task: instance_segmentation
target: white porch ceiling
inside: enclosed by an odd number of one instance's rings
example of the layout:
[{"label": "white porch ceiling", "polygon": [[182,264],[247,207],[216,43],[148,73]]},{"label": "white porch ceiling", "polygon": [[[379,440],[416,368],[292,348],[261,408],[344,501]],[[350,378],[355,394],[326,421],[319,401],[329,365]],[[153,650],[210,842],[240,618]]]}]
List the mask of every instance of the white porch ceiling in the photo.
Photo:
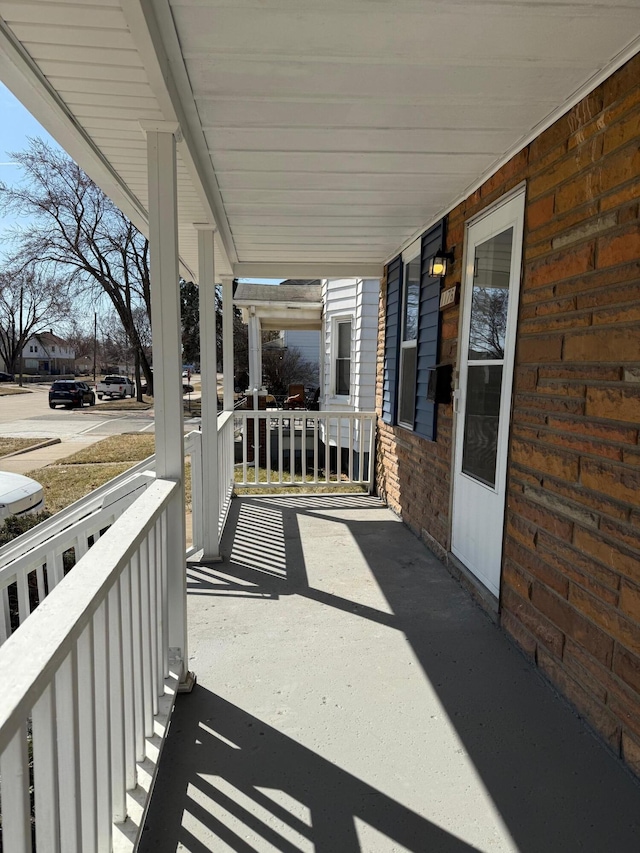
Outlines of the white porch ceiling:
[{"label": "white porch ceiling", "polygon": [[215,222],[219,230],[217,268],[223,274],[304,278],[379,274],[382,262],[448,209],[600,79],[640,49],[640,7],[638,0],[528,2],[524,0],[449,0],[161,0],[0,1],[0,77],[85,168],[143,228],[147,204],[145,145],[139,126],[140,119],[179,121],[185,137],[179,148],[180,248],[185,265],[197,270],[195,222]]}]

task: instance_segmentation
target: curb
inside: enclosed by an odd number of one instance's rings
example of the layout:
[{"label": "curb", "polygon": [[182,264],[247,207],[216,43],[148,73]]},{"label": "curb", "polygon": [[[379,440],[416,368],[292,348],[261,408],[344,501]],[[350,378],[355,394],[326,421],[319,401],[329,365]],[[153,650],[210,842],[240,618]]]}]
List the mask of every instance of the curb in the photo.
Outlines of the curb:
[{"label": "curb", "polygon": [[27,453],[36,450],[56,444],[61,443],[61,438],[53,438],[40,442],[42,443],[37,444],[21,449],[15,451],[6,455],[0,456],[0,460],[9,458]]}]

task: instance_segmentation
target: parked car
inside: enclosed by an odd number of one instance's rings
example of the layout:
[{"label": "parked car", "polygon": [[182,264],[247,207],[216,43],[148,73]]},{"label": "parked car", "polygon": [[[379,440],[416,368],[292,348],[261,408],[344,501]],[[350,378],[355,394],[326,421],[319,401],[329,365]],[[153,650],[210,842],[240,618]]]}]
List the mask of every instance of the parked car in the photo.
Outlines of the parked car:
[{"label": "parked car", "polygon": [[101,399],[105,396],[110,397],[118,397],[124,399],[128,394],[132,399],[135,395],[135,385],[128,377],[119,375],[108,375],[97,384],[97,390],[98,398]]},{"label": "parked car", "polygon": [[64,380],[60,380],[53,383],[49,391],[49,405],[53,410],[58,405],[65,405],[68,409],[76,406],[80,407],[86,403],[91,406],[95,406],[95,394],[88,384],[82,381]]},{"label": "parked car", "polygon": [[4,372],[0,372],[0,382],[13,382],[15,377],[11,374]]},{"label": "parked car", "polygon": [[20,516],[40,512],[44,510],[45,503],[43,487],[36,481],[31,478],[18,474],[6,472],[0,472],[0,524],[4,524],[6,518],[12,515]]}]

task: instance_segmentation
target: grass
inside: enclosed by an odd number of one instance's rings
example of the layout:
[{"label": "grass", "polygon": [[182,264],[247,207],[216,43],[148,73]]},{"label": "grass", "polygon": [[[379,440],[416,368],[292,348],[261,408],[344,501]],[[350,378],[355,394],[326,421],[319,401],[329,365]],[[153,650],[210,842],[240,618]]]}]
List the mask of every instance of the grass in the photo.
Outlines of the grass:
[{"label": "grass", "polygon": [[[143,402],[139,403],[135,398],[115,399],[104,401],[99,404],[99,411],[133,411],[145,411],[153,408],[153,397],[143,396]],[[95,409],[92,411],[95,413]]]},{"label": "grass", "polygon": [[29,394],[34,393],[30,390],[25,388],[17,387],[12,387],[0,386],[0,397],[5,396],[9,396],[23,394]]},{"label": "grass", "polygon": [[95,464],[115,463],[125,461],[133,463],[143,460],[155,452],[155,435],[146,433],[135,433],[111,436],[69,456],[59,461],[59,465]]},{"label": "grass", "polygon": [[[301,475],[295,475],[292,482],[290,472],[283,471],[283,482],[294,484],[285,486],[275,485],[270,485],[268,489],[253,485],[235,487],[236,495],[279,494],[304,493],[308,494],[319,493],[366,493],[366,488],[356,484],[345,482],[339,485],[335,474],[330,474],[330,484],[323,483],[313,484],[311,475],[307,474],[304,482]],[[258,468],[258,483],[267,483],[267,468]],[[241,482],[243,474],[242,466],[237,466],[234,472],[235,483]],[[247,477],[255,482],[254,466],[247,466]],[[272,471],[272,478],[278,478],[279,471]]]},{"label": "grass", "polygon": [[117,476],[153,453],[155,436],[145,434],[124,434],[116,436],[111,436],[61,460],[55,464],[29,472],[29,476],[41,483],[45,493],[45,505],[48,512],[55,513]]},{"label": "grass", "polygon": [[22,438],[0,437],[0,457],[37,445],[42,443],[43,439],[39,438]]},{"label": "grass", "polygon": [[[142,434],[124,434],[109,437],[52,465],[29,472],[29,476],[41,483],[44,489],[46,510],[52,514],[59,511],[130,468],[153,453],[155,439],[154,435]],[[185,466],[185,487],[187,510],[191,505],[191,468],[188,462]]]},{"label": "grass", "polygon": [[46,510],[52,514],[59,511],[115,477],[130,467],[135,463],[129,462],[92,464],[84,465],[53,465],[31,471],[27,475],[40,483],[44,488]]}]

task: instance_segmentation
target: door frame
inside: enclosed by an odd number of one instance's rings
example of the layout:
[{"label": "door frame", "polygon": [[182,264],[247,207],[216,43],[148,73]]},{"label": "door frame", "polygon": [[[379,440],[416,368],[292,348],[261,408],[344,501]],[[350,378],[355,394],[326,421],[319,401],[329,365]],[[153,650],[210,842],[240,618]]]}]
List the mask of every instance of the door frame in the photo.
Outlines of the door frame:
[{"label": "door frame", "polygon": [[[506,490],[511,440],[511,432],[513,416],[513,382],[515,371],[520,294],[522,287],[524,238],[527,196],[527,180],[521,182],[494,202],[465,222],[462,261],[461,287],[456,358],[455,362],[452,423],[452,444],[449,504],[449,531],[448,552],[449,556],[472,582],[472,584],[498,601],[500,597],[506,523],[507,498]],[[507,335],[512,334],[513,342],[509,359],[505,359],[504,365],[505,375],[508,370],[510,379],[508,417],[504,442],[503,470],[499,471],[505,498],[502,514],[502,525],[500,571],[500,576],[497,595],[453,553],[453,528],[454,496],[456,476],[456,465],[458,457],[458,440],[459,422],[462,412],[458,411],[460,398],[460,379],[464,334],[469,332],[469,316],[465,314],[467,267],[469,251],[469,229],[520,196],[522,203],[520,233],[514,233],[514,249],[518,250],[519,279],[517,289],[514,289],[515,305],[510,294],[510,304],[514,309],[508,324]]]}]

